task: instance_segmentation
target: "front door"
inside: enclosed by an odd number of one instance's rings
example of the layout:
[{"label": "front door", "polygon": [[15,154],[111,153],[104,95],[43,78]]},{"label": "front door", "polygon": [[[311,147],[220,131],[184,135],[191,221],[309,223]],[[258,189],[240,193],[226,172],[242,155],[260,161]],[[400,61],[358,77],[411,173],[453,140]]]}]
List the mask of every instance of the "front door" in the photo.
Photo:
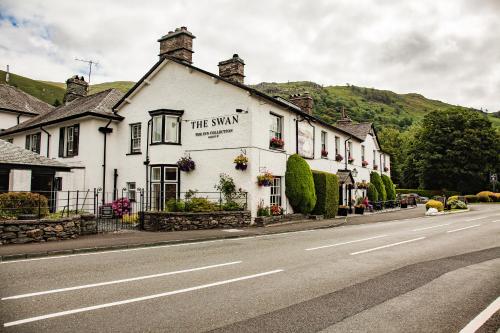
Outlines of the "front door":
[{"label": "front door", "polygon": [[37,169],[32,169],[31,188],[31,192],[38,193],[47,197],[49,205],[50,212],[55,212],[55,204],[56,198],[54,189],[55,171],[51,170]]}]

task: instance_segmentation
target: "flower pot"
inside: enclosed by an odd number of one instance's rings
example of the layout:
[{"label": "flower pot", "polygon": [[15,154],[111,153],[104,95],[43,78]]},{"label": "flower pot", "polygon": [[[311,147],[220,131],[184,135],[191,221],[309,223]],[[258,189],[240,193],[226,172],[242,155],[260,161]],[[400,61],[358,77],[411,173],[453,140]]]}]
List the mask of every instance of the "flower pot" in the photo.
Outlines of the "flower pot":
[{"label": "flower pot", "polygon": [[348,214],[348,208],[340,208],[339,206],[338,210],[338,214],[336,215],[341,216],[347,216]]},{"label": "flower pot", "polygon": [[407,208],[408,204],[407,206],[407,203],[401,203],[401,208]]},{"label": "flower pot", "polygon": [[235,169],[244,171],[245,170],[247,169],[247,165],[245,164],[236,164],[235,167]]},{"label": "flower pot", "polygon": [[362,207],[355,207],[355,214],[358,214],[363,215],[364,213],[364,209],[366,208]]}]

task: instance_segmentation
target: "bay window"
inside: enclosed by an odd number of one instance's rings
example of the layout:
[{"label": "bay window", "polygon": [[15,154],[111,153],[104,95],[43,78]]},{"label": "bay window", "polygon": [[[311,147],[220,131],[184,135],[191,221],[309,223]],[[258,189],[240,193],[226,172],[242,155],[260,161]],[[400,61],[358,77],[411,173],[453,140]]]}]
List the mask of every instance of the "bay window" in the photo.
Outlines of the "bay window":
[{"label": "bay window", "polygon": [[26,136],[26,140],[25,147],[26,149],[36,153],[40,154],[40,150],[41,134],[40,132],[32,134]]},{"label": "bay window", "polygon": [[152,118],[151,143],[154,144],[181,144],[181,116],[184,112],[180,110],[172,110],[162,109],[160,110],[150,111]]}]

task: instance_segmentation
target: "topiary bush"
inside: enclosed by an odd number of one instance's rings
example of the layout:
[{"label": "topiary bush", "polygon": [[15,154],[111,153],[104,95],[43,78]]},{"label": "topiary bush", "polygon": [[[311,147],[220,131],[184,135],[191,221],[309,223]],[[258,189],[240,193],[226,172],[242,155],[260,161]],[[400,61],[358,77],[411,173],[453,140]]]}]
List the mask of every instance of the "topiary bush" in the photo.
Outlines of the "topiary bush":
[{"label": "topiary bush", "polygon": [[390,177],[384,174],[384,175],[381,176],[381,179],[384,185],[386,191],[387,199],[388,200],[395,200],[396,198],[396,194],[395,187]]},{"label": "topiary bush", "polygon": [[477,192],[477,196],[479,200],[479,202],[491,202],[493,201],[492,197],[494,197],[494,193],[489,191],[483,191],[478,193]]},{"label": "topiary bush", "polygon": [[295,213],[300,213],[307,214],[311,212],[315,206],[317,200],[314,186],[314,182],[311,170],[307,162],[296,153],[288,158],[286,167],[285,180],[286,189],[285,193]]},{"label": "topiary bush", "polygon": [[371,172],[370,177],[370,183],[372,183],[375,187],[377,189],[379,202],[380,201],[386,201],[387,199],[387,191],[386,193],[385,187],[379,174],[375,172]]},{"label": "topiary bush", "polygon": [[479,202],[479,197],[476,195],[467,195],[465,196],[467,203],[475,203]]},{"label": "topiary bush", "polygon": [[426,204],[426,210],[428,210],[430,208],[435,208],[440,212],[444,210],[444,206],[442,202],[435,200],[430,199]]},{"label": "topiary bush", "polygon": [[8,192],[6,193],[0,194],[0,218],[14,218],[22,214],[34,214],[40,217],[43,217],[49,214],[48,198],[37,193],[25,192]]},{"label": "topiary bush", "polygon": [[370,183],[367,190],[367,196],[369,200],[369,201],[373,202],[377,202],[379,198],[378,197],[378,193],[376,187],[371,183]]},{"label": "topiary bush", "polygon": [[318,215],[324,215],[325,218],[332,218],[336,215],[338,210],[339,194],[339,190],[338,177],[334,174],[329,173],[325,172],[316,171],[312,171],[316,195],[316,204],[312,212],[313,214]]},{"label": "topiary bush", "polygon": [[449,205],[451,209],[467,209],[467,204],[462,201],[458,200],[458,198],[449,197],[447,201],[447,205]]},{"label": "topiary bush", "polygon": [[435,196],[447,196],[445,197],[461,194],[455,191],[437,190],[415,189],[401,189],[400,188],[396,189],[396,194],[408,194],[413,193],[426,197],[431,198]]}]

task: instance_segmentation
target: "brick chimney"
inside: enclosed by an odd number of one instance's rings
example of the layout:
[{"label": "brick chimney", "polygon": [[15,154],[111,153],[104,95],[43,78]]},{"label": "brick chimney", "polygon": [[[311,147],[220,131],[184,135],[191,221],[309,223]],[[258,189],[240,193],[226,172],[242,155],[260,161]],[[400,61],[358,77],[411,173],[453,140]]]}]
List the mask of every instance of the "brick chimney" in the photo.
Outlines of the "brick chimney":
[{"label": "brick chimney", "polygon": [[289,99],[292,103],[301,108],[304,112],[309,114],[312,115],[313,113],[314,102],[312,97],[310,96],[308,92],[303,92],[305,93],[299,94],[290,95]]},{"label": "brick chimney", "polygon": [[79,77],[77,74],[66,81],[67,86],[63,102],[66,103],[70,102],[78,98],[87,96],[88,88],[88,83],[85,81],[83,76]]},{"label": "brick chimney", "polygon": [[219,75],[221,77],[240,84],[244,84],[244,68],[245,64],[243,60],[237,55],[239,54],[234,54],[231,59],[219,62],[218,66],[219,68]]},{"label": "brick chimney", "polygon": [[350,117],[348,115],[344,107],[342,106],[341,112],[341,116],[337,123],[343,124],[347,124],[352,123],[352,121]]},{"label": "brick chimney", "polygon": [[181,27],[169,32],[168,34],[160,38],[158,41],[160,44],[160,58],[164,55],[168,55],[176,58],[187,63],[192,64],[193,44],[193,39],[196,37],[188,31],[186,27]]}]

